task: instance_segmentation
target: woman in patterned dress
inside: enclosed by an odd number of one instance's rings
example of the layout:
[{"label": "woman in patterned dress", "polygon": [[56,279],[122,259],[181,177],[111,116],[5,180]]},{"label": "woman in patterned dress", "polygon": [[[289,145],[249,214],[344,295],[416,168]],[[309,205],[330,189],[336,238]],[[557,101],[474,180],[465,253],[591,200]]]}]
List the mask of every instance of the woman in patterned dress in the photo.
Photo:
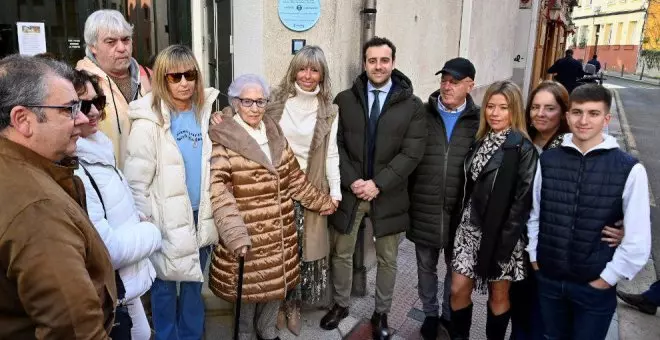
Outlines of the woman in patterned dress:
[{"label": "woman in patterned dress", "polygon": [[537,153],[527,134],[521,92],[517,85],[509,81],[495,82],[487,89],[482,105],[480,123],[475,142],[468,153],[464,162],[465,185],[461,196],[459,213],[453,219],[452,228],[455,232],[452,265],[451,309],[451,339],[469,339],[472,314],[471,294],[476,285],[477,291],[489,291],[488,310],[486,332],[489,340],[504,339],[510,316],[509,290],[511,282],[520,281],[526,276],[524,257],[525,241],[525,228],[532,202],[531,190],[538,157]]}]

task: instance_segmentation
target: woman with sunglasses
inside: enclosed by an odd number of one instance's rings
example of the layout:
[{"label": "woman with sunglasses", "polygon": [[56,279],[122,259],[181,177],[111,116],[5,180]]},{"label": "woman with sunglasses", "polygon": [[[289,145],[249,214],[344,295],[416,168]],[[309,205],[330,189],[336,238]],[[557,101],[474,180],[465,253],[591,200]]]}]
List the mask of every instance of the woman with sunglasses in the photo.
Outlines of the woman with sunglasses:
[{"label": "woman with sunglasses", "polygon": [[211,142],[208,136],[209,121],[213,104],[219,92],[213,88],[204,89],[198,64],[191,50],[183,45],[172,45],[160,52],[155,61],[152,80],[152,92],[145,97],[130,103],[129,116],[132,121],[124,170],[140,213],[159,227],[163,235],[163,248],[150,257],[158,274],[151,290],[152,319],[157,339],[201,339],[203,335],[205,310],[201,293],[204,268],[211,252],[210,246],[218,242],[218,235],[213,219],[209,190]]},{"label": "woman with sunglasses", "polygon": [[161,247],[161,233],[154,224],[140,219],[131,191],[120,170],[116,168],[112,142],[97,126],[105,117],[105,98],[96,77],[84,71],[76,71],[74,86],[81,101],[81,110],[87,117],[90,122],[81,126],[81,135],[77,142],[77,148],[75,154],[79,160],[79,167],[75,173],[83,182],[86,194],[88,215],[106,245],[114,268],[118,271],[125,290],[125,302],[132,322],[131,335],[133,340],[146,340],[150,338],[151,332],[140,297],[149,290],[155,277],[155,270],[148,257]]}]

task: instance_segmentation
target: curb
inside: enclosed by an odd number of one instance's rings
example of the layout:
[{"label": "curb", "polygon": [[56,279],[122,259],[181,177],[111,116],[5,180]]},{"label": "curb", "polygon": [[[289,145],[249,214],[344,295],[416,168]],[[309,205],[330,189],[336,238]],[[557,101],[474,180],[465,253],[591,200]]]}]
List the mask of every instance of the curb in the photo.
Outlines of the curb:
[{"label": "curb", "polygon": [[642,84],[656,86],[660,86],[660,79],[652,81],[650,80],[645,80],[643,79],[641,80],[637,78],[631,78],[623,77],[619,75],[615,74],[610,74],[606,73],[605,76],[610,78],[614,78],[618,79],[625,80]]},{"label": "curb", "polygon": [[617,108],[617,113],[619,120],[622,132],[623,132],[624,140],[627,151],[637,158],[639,158],[639,150],[638,152],[636,141],[633,135],[628,122],[627,116],[625,112],[619,92],[615,89],[609,89],[613,93]]}]

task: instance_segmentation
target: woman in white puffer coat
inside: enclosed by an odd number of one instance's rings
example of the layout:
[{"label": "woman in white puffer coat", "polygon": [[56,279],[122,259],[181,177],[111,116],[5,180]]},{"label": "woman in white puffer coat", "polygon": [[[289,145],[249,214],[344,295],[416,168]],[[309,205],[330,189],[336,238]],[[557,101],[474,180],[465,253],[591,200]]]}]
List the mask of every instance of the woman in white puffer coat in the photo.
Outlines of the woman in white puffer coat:
[{"label": "woman in white puffer coat", "polygon": [[161,233],[155,225],[140,218],[129,186],[120,171],[116,168],[113,145],[109,138],[97,128],[99,121],[103,119],[103,110],[105,99],[94,76],[78,70],[74,84],[82,103],[81,111],[87,115],[89,122],[81,127],[81,138],[78,139],[76,152],[80,165],[75,173],[83,182],[85,189],[88,215],[106,245],[114,268],[119,270],[119,274],[126,290],[125,299],[133,325],[131,331],[132,339],[137,340],[149,339],[152,333],[139,297],[149,290],[156,276],[156,272],[148,257],[161,248]]}]

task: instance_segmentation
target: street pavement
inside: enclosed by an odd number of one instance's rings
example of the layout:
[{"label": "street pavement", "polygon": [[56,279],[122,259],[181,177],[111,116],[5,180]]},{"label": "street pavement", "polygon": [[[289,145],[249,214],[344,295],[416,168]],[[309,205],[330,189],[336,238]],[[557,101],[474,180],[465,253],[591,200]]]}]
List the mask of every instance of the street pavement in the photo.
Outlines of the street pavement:
[{"label": "street pavement", "polygon": [[[660,142],[660,135],[656,132],[660,124],[660,113],[657,108],[660,103],[660,87],[654,85],[647,81],[638,81],[609,77],[605,85],[614,91],[616,100],[613,106],[613,121],[611,125],[618,134],[621,145],[634,155],[639,158],[646,168],[649,178],[651,209],[652,233],[652,258],[644,269],[631,281],[622,281],[617,289],[632,293],[640,293],[646,290],[659,276],[660,266],[654,266],[654,259],[660,259],[660,215],[655,198],[655,193],[660,192],[660,151],[657,147]],[[660,339],[660,316],[652,316],[641,313],[620,300],[617,311],[619,338],[623,340],[655,340]]]}]

